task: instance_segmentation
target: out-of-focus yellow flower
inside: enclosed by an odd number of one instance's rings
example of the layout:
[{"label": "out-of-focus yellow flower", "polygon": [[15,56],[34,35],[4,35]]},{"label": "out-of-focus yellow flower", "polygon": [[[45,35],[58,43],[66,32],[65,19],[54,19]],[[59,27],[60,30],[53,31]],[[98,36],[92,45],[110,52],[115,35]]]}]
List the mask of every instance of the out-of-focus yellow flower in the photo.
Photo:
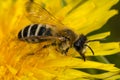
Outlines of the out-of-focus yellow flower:
[{"label": "out-of-focus yellow flower", "polygon": [[[21,29],[28,24],[31,23],[25,16],[24,13],[24,9],[25,1],[19,0],[1,0],[0,3],[0,80],[53,80],[82,80],[97,79],[95,78],[102,79],[106,79],[110,77],[114,80],[115,79],[120,78],[119,73],[119,69],[115,67],[114,68],[114,64],[107,64],[91,61],[88,60],[84,62],[82,59],[75,58],[70,55],[69,54],[75,54],[75,57],[77,53],[74,49],[70,49],[68,56],[65,56],[55,51],[53,46],[52,48],[52,46],[46,49],[41,50],[41,47],[47,43],[33,44],[19,41],[17,38],[17,34],[19,31]],[[101,1],[95,0],[56,0],[52,1],[48,0],[40,0],[43,4],[44,4],[46,9],[53,14],[56,18],[60,20],[67,26],[78,34],[87,34],[102,27],[107,21],[109,18],[118,13],[116,10],[110,10],[111,7],[119,1],[117,0],[99,0]],[[96,42],[91,42],[90,45],[93,49],[95,53],[95,57],[97,55],[108,55],[120,52],[119,45],[117,42],[107,43],[101,43],[98,41],[94,41]],[[74,69],[75,68],[93,68],[108,71],[107,73],[100,74],[96,74],[94,75]],[[97,34],[90,36],[87,38],[91,40],[96,39],[100,39],[104,38],[109,35],[110,35],[110,32],[106,32],[98,34]],[[91,52],[87,49],[86,55],[87,55],[91,56]],[[38,0],[35,1],[38,2],[40,1]]]}]

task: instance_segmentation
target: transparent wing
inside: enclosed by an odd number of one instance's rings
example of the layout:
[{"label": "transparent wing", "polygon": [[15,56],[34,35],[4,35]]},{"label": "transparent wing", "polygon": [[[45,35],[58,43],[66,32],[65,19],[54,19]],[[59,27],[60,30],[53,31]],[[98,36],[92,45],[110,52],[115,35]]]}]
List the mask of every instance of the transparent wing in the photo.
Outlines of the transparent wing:
[{"label": "transparent wing", "polygon": [[38,4],[34,2],[32,1],[34,0],[29,0],[26,4],[26,15],[28,19],[34,23],[40,23],[54,25],[59,28],[61,28],[65,27],[64,24],[63,24],[59,21],[50,13],[44,8],[39,4]]}]

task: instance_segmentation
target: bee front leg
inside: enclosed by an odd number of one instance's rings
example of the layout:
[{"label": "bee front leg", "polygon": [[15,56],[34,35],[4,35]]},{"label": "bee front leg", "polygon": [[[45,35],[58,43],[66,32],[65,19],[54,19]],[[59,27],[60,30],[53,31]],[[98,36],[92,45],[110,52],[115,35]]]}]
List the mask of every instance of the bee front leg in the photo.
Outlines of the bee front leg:
[{"label": "bee front leg", "polygon": [[68,49],[69,51],[70,46],[65,45],[67,44],[62,43],[60,44],[58,44],[58,48],[57,51],[65,55],[67,55]]}]

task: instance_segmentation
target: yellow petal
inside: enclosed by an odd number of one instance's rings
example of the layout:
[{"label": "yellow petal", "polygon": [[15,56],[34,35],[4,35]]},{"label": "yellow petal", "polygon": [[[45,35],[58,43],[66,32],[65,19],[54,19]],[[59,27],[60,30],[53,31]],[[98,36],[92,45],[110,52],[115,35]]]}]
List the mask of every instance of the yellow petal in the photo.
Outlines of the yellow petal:
[{"label": "yellow petal", "polygon": [[109,10],[110,7],[118,2],[118,0],[114,0],[110,1],[108,0],[104,1],[92,0],[94,1],[89,1],[83,2],[85,3],[79,6],[68,15],[65,18],[62,22],[72,29],[74,31],[80,34],[82,34],[80,33],[86,34],[94,30],[98,29],[104,25],[110,17],[111,17],[116,14],[117,14],[117,11],[115,10]]},{"label": "yellow petal", "polygon": [[96,78],[107,80],[115,80],[120,78],[119,71],[114,71],[112,72],[108,72],[96,75],[92,75]]},{"label": "yellow petal", "polygon": [[50,60],[47,62],[47,61],[43,64],[44,66],[43,70],[45,68],[46,69],[51,67],[52,69],[52,67],[57,69],[58,66],[58,68],[61,67],[59,68],[63,67],[63,69],[72,68],[92,68],[104,70],[109,71],[118,71],[119,69],[115,67],[114,68],[114,64],[106,64],[97,62],[87,61],[84,62],[83,60],[75,58],[66,57],[63,57],[59,58],[56,59]]},{"label": "yellow petal", "polygon": [[[108,55],[120,52],[119,42],[103,43],[95,42],[91,42],[90,45],[94,52],[95,52],[95,56],[100,55]],[[91,54],[91,51],[89,49],[87,50],[88,54]]]},{"label": "yellow petal", "polygon": [[88,35],[88,40],[91,40],[102,39],[104,40],[104,38],[110,35],[110,32],[105,32],[103,33],[96,34],[89,36]]}]

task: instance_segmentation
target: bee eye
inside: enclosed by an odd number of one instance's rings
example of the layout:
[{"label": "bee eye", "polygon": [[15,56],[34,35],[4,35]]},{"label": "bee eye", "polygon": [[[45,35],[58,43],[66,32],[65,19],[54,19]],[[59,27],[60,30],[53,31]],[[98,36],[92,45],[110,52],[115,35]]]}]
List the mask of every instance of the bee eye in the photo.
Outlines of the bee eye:
[{"label": "bee eye", "polygon": [[80,40],[77,40],[74,44],[74,48],[78,51],[82,49],[83,48],[83,44],[82,46],[83,42],[82,44]]},{"label": "bee eye", "polygon": [[74,42],[74,48],[78,51],[83,49],[85,44],[87,40],[86,36],[85,36],[82,34],[81,34],[77,41]]}]

